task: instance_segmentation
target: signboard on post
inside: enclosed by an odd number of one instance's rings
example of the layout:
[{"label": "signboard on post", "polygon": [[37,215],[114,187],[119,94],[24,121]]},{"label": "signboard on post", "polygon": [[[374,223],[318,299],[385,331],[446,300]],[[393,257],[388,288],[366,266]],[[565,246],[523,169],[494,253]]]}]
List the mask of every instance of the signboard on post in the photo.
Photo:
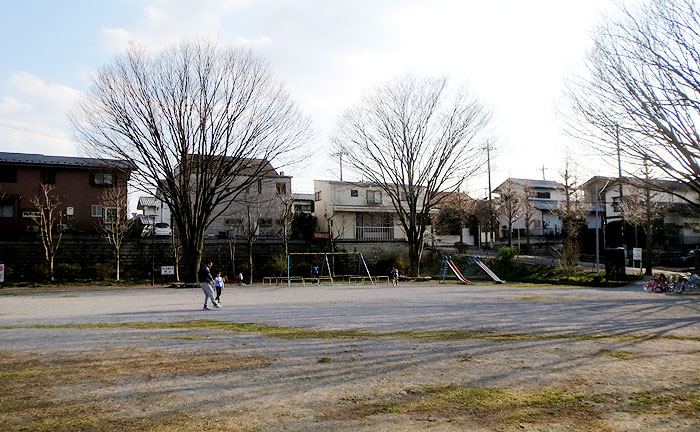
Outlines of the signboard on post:
[{"label": "signboard on post", "polygon": [[633,248],[633,260],[636,261],[641,261],[642,259],[642,248]]},{"label": "signboard on post", "polygon": [[161,275],[173,275],[175,274],[175,270],[174,266],[161,266]]},{"label": "signboard on post", "polygon": [[633,259],[633,264],[635,261],[639,261],[640,269],[640,274],[642,274],[642,270],[643,266],[642,261],[642,248],[634,248],[632,249]]},{"label": "signboard on post", "polygon": [[4,264],[0,264],[0,283],[3,283],[4,281]]}]

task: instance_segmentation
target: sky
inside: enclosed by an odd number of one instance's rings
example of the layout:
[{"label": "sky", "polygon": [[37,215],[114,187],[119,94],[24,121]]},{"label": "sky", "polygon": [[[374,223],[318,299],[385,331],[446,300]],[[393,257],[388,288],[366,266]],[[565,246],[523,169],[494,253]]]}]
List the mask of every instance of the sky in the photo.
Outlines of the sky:
[{"label": "sky", "polygon": [[[604,165],[579,142],[566,134],[556,108],[567,105],[563,93],[565,80],[578,71],[591,42],[591,33],[599,22],[615,9],[610,0],[565,1],[560,0],[506,1],[445,0],[197,0],[43,0],[0,0],[3,12],[0,16],[0,151],[66,156],[81,156],[66,114],[90,84],[92,74],[134,42],[155,51],[195,38],[214,38],[223,44],[247,47],[270,60],[276,78],[281,81],[312,122],[314,135],[306,163],[284,170],[292,177],[293,192],[313,192],[313,179],[339,179],[339,160],[331,155],[330,140],[339,114],[358,103],[362,95],[383,82],[409,73],[420,76],[446,76],[453,87],[465,85],[494,112],[489,141],[496,149],[492,158],[492,189],[509,177],[559,180],[567,157],[581,183],[593,175],[610,175],[611,165]],[[469,180],[464,189],[475,198],[486,197],[489,185],[484,171]],[[344,180],[353,180],[344,167]]]}]

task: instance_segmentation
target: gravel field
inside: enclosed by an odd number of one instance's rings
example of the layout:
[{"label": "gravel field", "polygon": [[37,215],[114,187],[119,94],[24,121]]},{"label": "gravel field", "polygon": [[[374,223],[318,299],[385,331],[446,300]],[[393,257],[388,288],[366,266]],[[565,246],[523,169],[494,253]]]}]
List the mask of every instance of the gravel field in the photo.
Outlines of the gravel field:
[{"label": "gravel field", "polygon": [[[538,288],[497,285],[420,284],[385,286],[232,287],[224,290],[222,309],[203,311],[201,289],[80,287],[45,290],[0,290],[0,384],[7,389],[0,398],[0,430],[154,430],[325,431],[331,429],[354,431],[394,430],[479,431],[521,430],[700,431],[700,296],[652,294],[633,284],[623,288]],[[258,323],[255,328],[240,323]]]}]

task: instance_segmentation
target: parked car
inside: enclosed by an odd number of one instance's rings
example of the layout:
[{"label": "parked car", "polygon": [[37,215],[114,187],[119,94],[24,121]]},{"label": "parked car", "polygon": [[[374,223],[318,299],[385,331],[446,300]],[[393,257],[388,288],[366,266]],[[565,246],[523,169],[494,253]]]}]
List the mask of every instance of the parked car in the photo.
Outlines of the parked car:
[{"label": "parked car", "polygon": [[158,222],[153,226],[149,224],[144,226],[142,233],[142,236],[145,237],[149,236],[152,234],[156,236],[168,236],[172,235],[172,230],[169,224],[162,222]]}]

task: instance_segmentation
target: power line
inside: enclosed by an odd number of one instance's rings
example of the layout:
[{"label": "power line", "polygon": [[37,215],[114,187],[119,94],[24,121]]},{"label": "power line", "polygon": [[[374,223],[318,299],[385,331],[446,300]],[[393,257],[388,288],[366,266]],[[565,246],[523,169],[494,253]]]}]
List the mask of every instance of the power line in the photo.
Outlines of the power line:
[{"label": "power line", "polygon": [[19,131],[52,138],[59,139],[75,143],[79,143],[72,139],[57,134],[53,134],[48,132],[45,132],[34,129],[29,128],[15,125],[5,122],[0,121],[0,127],[2,127]]}]

